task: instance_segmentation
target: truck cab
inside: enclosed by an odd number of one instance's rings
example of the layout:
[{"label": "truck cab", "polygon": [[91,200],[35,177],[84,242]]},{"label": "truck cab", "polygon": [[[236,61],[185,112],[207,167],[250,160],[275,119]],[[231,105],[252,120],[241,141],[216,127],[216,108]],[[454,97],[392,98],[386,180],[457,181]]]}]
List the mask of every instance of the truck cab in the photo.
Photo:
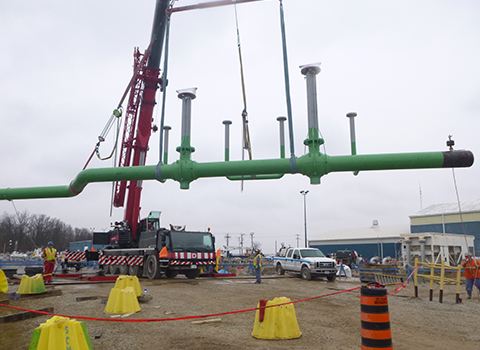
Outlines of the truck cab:
[{"label": "truck cab", "polygon": [[141,233],[141,237],[139,243],[139,249],[144,251],[145,257],[143,266],[144,274],[151,278],[157,278],[164,274],[168,278],[174,277],[179,273],[184,275],[189,278],[194,278],[198,276],[202,268],[207,268],[214,265],[216,256],[214,248],[214,236],[209,232],[186,231],[183,227],[170,226],[170,230],[163,228],[156,231],[146,231]]}]

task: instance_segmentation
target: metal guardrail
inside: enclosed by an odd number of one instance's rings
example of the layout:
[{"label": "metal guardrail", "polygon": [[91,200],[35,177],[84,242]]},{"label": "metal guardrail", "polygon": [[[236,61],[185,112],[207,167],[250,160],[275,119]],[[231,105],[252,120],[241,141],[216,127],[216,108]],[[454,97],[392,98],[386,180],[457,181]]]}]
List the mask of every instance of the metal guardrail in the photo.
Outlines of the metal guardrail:
[{"label": "metal guardrail", "polygon": [[[218,269],[221,270],[229,271],[229,268],[235,268],[239,269],[239,267],[241,267],[240,269],[244,269],[248,275],[252,274],[252,275],[256,274],[254,272],[253,262],[247,263],[230,263],[220,262],[218,265]],[[273,263],[265,263],[262,259],[262,268],[267,267],[274,267]]]},{"label": "metal guardrail", "polygon": [[41,260],[28,260],[30,261],[22,260],[0,260],[0,268],[4,266],[43,266],[43,261]]}]

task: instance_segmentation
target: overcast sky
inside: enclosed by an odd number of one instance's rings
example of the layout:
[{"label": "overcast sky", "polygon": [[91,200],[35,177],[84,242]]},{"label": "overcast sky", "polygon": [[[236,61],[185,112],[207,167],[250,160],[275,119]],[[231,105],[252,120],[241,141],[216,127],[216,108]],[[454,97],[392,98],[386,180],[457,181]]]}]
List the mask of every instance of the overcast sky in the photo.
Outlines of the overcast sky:
[{"label": "overcast sky", "polygon": [[[298,66],[321,61],[322,72],[317,76],[319,123],[328,155],[348,155],[350,151],[348,112],[356,111],[357,151],[361,154],[446,151],[447,135],[453,135],[457,149],[468,149],[479,157],[480,103],[480,1],[364,1],[284,0],[296,156],[303,156],[307,127],[305,81]],[[131,76],[133,47],[139,46],[142,51],[148,46],[155,0],[43,1],[0,1],[0,157],[1,161],[0,188],[67,185],[83,167],[112,111],[116,106]],[[451,169],[431,169],[350,173],[332,173],[323,177],[321,185],[310,185],[309,178],[299,175],[287,175],[279,180],[245,182],[243,193],[240,183],[221,178],[196,180],[186,192],[175,182],[144,182],[141,217],[153,210],[162,210],[162,225],[186,225],[188,230],[204,230],[209,227],[217,238],[217,247],[226,245],[225,235],[230,234],[230,245],[238,245],[241,232],[246,234],[244,245],[250,245],[250,232],[268,254],[283,242],[295,246],[297,234],[304,245],[304,202],[299,190],[306,190],[308,238],[314,239],[331,229],[369,227],[375,219],[382,226],[409,225],[409,216],[432,204],[455,202],[456,196]],[[234,6],[177,13],[172,17],[166,123],[171,126],[169,163],[179,159],[175,149],[180,143],[181,102],[174,90],[197,87],[197,97],[192,103],[192,145],[196,150],[191,159],[199,162],[222,161],[224,156],[224,119],[232,119],[230,160],[241,160],[241,113],[243,108],[236,37]],[[278,0],[268,0],[237,5],[242,48],[253,159],[279,158],[277,116],[286,115],[279,9]],[[115,209],[110,217],[111,184],[89,184],[79,196],[67,199],[19,200],[14,202],[17,210],[56,217],[73,226],[104,230],[111,222],[123,219],[123,209]],[[478,164],[470,168],[455,170],[460,199],[466,201],[480,198]],[[159,132],[151,136],[147,165],[158,163]],[[12,203],[0,200],[0,213],[16,213]],[[112,162],[93,159],[88,168],[112,167]],[[201,0],[180,0],[175,6],[195,4]],[[109,153],[112,143],[109,139],[102,147],[102,154]],[[154,113],[155,123],[159,125],[159,108]]]}]

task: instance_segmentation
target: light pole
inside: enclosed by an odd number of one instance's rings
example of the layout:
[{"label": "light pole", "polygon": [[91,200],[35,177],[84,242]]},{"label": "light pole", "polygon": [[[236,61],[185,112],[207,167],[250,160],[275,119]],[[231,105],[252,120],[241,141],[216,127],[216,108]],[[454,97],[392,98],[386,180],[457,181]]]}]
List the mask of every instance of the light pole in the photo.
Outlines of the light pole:
[{"label": "light pole", "polygon": [[301,190],[300,193],[301,194],[303,195],[304,201],[304,222],[305,240],[305,247],[308,247],[307,234],[307,226],[306,209],[306,195],[310,192],[307,190]]}]

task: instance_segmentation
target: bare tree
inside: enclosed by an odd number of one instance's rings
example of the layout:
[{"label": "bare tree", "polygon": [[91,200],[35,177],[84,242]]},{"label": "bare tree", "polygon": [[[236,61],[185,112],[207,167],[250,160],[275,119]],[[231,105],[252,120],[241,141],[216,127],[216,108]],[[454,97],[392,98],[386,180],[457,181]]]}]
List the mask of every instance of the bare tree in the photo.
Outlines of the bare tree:
[{"label": "bare tree", "polygon": [[73,228],[69,225],[56,218],[52,218],[43,214],[38,215],[29,213],[27,211],[14,215],[3,213],[0,217],[0,247],[6,251],[11,252],[16,249],[19,251],[28,251],[38,247],[45,247],[49,241],[53,241],[57,249],[62,250],[68,248],[70,242],[78,240],[85,240],[92,239],[92,235],[91,231],[85,228]]}]

